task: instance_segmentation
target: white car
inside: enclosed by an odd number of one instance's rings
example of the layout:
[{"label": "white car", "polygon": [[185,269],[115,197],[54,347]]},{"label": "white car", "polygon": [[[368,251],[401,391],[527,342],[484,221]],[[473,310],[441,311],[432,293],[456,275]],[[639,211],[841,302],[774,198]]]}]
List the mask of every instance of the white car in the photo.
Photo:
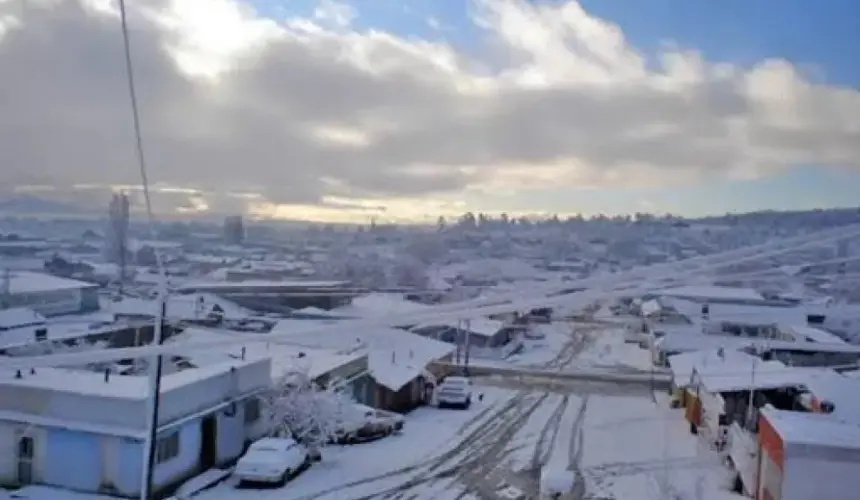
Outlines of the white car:
[{"label": "white car", "polygon": [[470,378],[459,376],[448,376],[436,387],[435,394],[438,408],[444,408],[451,407],[467,409],[471,404],[472,388]]},{"label": "white car", "polygon": [[342,414],[338,421],[337,429],[333,441],[339,444],[347,444],[364,442],[374,440],[401,431],[404,425],[404,418],[398,414],[362,405],[358,404],[352,406]]},{"label": "white car", "polygon": [[238,478],[241,484],[257,483],[270,484],[283,484],[297,474],[309,467],[312,461],[318,460],[318,452],[316,457],[305,447],[291,438],[283,438],[267,437],[254,442],[236,464],[233,474]]}]

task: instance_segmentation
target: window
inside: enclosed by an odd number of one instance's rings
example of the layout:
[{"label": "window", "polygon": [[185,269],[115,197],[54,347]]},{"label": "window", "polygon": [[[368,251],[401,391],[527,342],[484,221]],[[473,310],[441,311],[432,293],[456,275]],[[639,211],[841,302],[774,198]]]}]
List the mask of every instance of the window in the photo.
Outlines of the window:
[{"label": "window", "polygon": [[256,398],[253,398],[246,401],[244,405],[244,423],[253,423],[257,421],[261,415],[261,407],[260,400]]},{"label": "window", "polygon": [[156,444],[155,455],[155,462],[160,464],[168,461],[178,456],[180,449],[180,441],[179,432],[177,431],[163,437],[159,438]]}]

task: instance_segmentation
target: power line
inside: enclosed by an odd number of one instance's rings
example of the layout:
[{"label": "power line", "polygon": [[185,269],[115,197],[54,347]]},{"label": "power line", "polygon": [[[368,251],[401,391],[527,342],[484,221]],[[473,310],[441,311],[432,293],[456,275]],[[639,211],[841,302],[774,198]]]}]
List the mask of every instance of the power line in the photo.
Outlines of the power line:
[{"label": "power line", "polygon": [[[150,233],[154,238],[154,218],[151,200],[139,113],[139,109],[135,83],[134,70],[128,24],[128,14],[125,0],[119,0],[120,15],[126,73],[135,140],[135,148],[148,220]],[[148,500],[152,495],[157,435],[157,427],[162,358],[160,354],[154,353],[149,366],[150,376],[150,395],[148,399],[148,434],[144,454],[140,496],[141,500]],[[160,305],[154,329],[153,345],[159,346],[163,344],[163,330],[166,307],[167,278],[163,262],[157,250],[154,249],[156,263],[161,275],[161,284],[159,292]]]}]

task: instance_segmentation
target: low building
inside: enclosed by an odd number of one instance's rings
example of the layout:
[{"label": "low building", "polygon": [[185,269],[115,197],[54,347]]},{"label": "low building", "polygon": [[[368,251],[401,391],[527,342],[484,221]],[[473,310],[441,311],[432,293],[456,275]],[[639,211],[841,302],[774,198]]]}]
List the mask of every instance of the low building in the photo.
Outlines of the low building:
[{"label": "low building", "polygon": [[435,380],[445,374],[432,366],[436,362],[451,363],[455,349],[453,345],[403,330],[383,327],[361,327],[350,333],[339,330],[322,330],[333,323],[310,320],[281,320],[271,332],[277,335],[287,344],[307,346],[313,350],[326,349],[343,355],[364,355],[366,372],[352,379],[353,394],[358,402],[381,409],[400,412],[406,412],[430,401],[428,387],[435,385]]},{"label": "low building", "polygon": [[825,414],[781,411],[769,406],[760,413],[759,424],[759,455],[756,487],[751,493],[756,498],[766,500],[843,500],[854,497],[860,489],[860,477],[857,473],[860,468],[860,425],[856,422],[844,422]]},{"label": "low building", "polygon": [[177,292],[182,294],[201,293],[210,293],[225,297],[242,306],[256,311],[271,312],[283,312],[293,309],[312,307],[328,310],[349,304],[353,298],[365,292],[350,286],[349,282],[343,281],[270,280],[246,280],[248,281],[226,282],[186,283],[177,288]]},{"label": "low building", "polygon": [[[148,377],[103,374],[81,370],[40,368],[28,371],[0,373],[0,449],[8,451],[0,456],[0,482],[5,486],[40,484],[76,491],[132,498],[139,494],[146,436]],[[156,494],[163,494],[187,479],[213,467],[229,463],[240,456],[260,419],[260,403],[256,395],[270,387],[270,359],[240,360],[165,375],[162,380],[155,459],[154,484]]]},{"label": "low building", "polygon": [[412,327],[411,330],[422,335],[459,346],[462,355],[484,358],[505,358],[519,351],[522,347],[522,325],[507,324],[500,321],[482,318],[475,318],[459,322],[443,321],[439,323],[427,323]]},{"label": "low building", "polygon": [[21,307],[28,308],[46,317],[69,314],[80,314],[99,310],[99,303],[97,291],[98,285],[71,279],[58,277],[47,274],[28,271],[7,271],[5,276],[0,276],[0,281],[5,281],[0,288],[4,291],[0,295],[0,307],[9,308],[16,308]]}]

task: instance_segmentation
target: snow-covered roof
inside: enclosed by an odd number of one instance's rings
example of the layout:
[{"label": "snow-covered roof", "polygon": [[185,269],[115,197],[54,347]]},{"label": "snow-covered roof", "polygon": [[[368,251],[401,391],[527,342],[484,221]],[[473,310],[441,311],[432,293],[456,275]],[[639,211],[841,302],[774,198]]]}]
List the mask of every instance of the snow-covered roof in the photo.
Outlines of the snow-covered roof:
[{"label": "snow-covered roof", "polygon": [[424,372],[430,362],[440,359],[452,353],[456,347],[450,344],[402,330],[392,329],[380,329],[376,334],[368,334],[369,355],[368,359],[371,376],[381,385],[393,391],[397,391]]},{"label": "snow-covered roof", "polygon": [[760,413],[780,436],[787,447],[794,445],[807,445],[856,450],[860,449],[860,425],[844,423],[827,414],[778,410],[769,405],[763,408]]},{"label": "snow-covered roof", "polygon": [[[277,379],[287,373],[297,369],[306,370],[310,378],[316,378],[330,373],[337,368],[356,361],[366,356],[365,350],[353,351],[346,349],[325,348],[319,345],[314,346],[312,342],[295,343],[281,338],[278,342],[266,343],[254,342],[241,345],[233,345],[202,350],[196,349],[181,354],[198,366],[220,363],[227,359],[241,359],[243,348],[246,359],[271,357],[271,379]],[[182,334],[172,338],[170,342],[179,344],[187,342],[198,342],[210,340],[216,340],[248,334],[215,329],[190,327],[185,329]]]},{"label": "snow-covered roof", "polygon": [[[168,297],[167,306],[167,317],[190,320],[205,318],[216,304],[225,312],[223,314],[225,318],[237,319],[246,318],[252,315],[252,312],[225,298],[210,293],[198,293],[187,295],[172,295]],[[160,305],[159,301],[147,299],[125,297],[119,301],[103,301],[102,309],[115,314],[126,315],[157,316]]]},{"label": "snow-covered roof", "polygon": [[405,299],[402,294],[376,293],[372,293],[354,298],[350,304],[334,309],[333,312],[339,314],[346,314],[361,317],[365,317],[380,316],[392,314],[406,314],[424,311],[428,309],[427,305],[422,304]]},{"label": "snow-covered roof", "polygon": [[276,325],[280,333],[287,333],[289,338],[284,341],[292,344],[343,352],[352,351],[367,353],[370,373],[378,383],[394,391],[398,390],[421,373],[431,361],[437,360],[451,353],[455,349],[453,345],[399,329],[380,327],[361,327],[345,332],[303,333],[313,325],[320,326],[327,323],[323,321],[291,320],[283,320]]},{"label": "snow-covered roof", "polygon": [[[149,391],[148,375],[111,375],[106,383],[103,373],[81,369],[48,368],[42,367],[31,372],[22,370],[22,378],[15,378],[16,370],[0,370],[0,388],[11,386],[50,390],[88,396],[102,397],[116,399],[129,399],[138,400],[146,397]],[[231,359],[215,364],[173,372],[162,377],[160,392],[163,394],[199,381],[227,373],[234,369],[258,363],[261,359]]]},{"label": "snow-covered roof", "polygon": [[19,327],[46,323],[45,317],[36,312],[31,309],[24,307],[13,307],[15,308],[0,309],[0,331],[7,330]]},{"label": "snow-covered roof", "polygon": [[723,348],[737,350],[752,346],[762,341],[755,338],[714,335],[705,335],[690,325],[665,325],[673,327],[661,338],[657,342],[659,349],[665,352],[686,352],[702,350]]},{"label": "snow-covered roof", "polygon": [[755,357],[747,353],[735,350],[715,348],[683,353],[670,356],[668,361],[675,386],[684,387],[690,384],[694,370],[699,373],[718,372],[727,372],[737,369],[746,369],[742,366],[749,367]]},{"label": "snow-covered roof", "polygon": [[755,290],[747,288],[739,288],[718,286],[691,285],[655,290],[653,294],[670,297],[687,298],[698,300],[705,300],[712,299],[724,301],[728,300],[749,301],[764,301],[763,296]]},{"label": "snow-covered roof", "polygon": [[704,367],[701,372],[697,369],[698,378],[705,390],[712,393],[719,393],[740,391],[754,389],[760,390],[790,387],[804,387],[809,376],[802,371],[790,368],[778,361],[765,361],[755,357],[751,357],[744,361],[737,359],[722,366],[716,366]]},{"label": "snow-covered roof", "polygon": [[437,322],[432,321],[423,323],[414,327],[416,329],[439,326],[445,326],[453,328],[460,328],[473,334],[488,337],[493,336],[505,327],[505,323],[501,321],[482,317],[476,317],[460,322],[449,319],[444,319]]},{"label": "snow-covered roof", "polygon": [[817,370],[810,373],[806,385],[810,393],[819,401],[828,401],[834,404],[834,409],[830,416],[845,422],[860,425],[860,398],[857,397],[860,392],[860,379],[846,376],[829,370]]},{"label": "snow-covered roof", "polygon": [[839,344],[847,344],[841,338],[831,333],[821,329],[803,325],[778,325],[781,332],[789,334],[796,339],[794,340],[802,341],[826,343]]},{"label": "snow-covered roof", "polygon": [[750,325],[789,324],[805,324],[807,320],[805,309],[801,307],[758,305],[730,303],[709,303],[708,319],[702,318],[702,304],[688,300],[680,299],[665,299],[661,302],[672,307],[695,323],[704,322],[727,322]]},{"label": "snow-covered roof", "polygon": [[89,283],[72,279],[57,277],[49,274],[27,271],[10,271],[9,276],[9,287],[10,293],[15,294],[33,293],[44,292],[59,290],[69,290],[95,287],[96,285]]}]

